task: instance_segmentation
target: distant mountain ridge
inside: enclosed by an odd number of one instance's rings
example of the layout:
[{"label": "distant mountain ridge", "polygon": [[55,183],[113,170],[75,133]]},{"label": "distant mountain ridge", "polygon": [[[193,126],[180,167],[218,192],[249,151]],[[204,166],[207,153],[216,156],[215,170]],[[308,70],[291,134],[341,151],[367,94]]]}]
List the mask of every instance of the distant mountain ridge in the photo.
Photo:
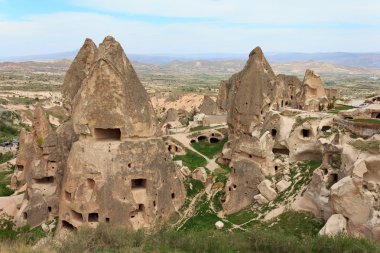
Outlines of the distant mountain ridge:
[{"label": "distant mountain ridge", "polygon": [[[337,52],[327,53],[278,53],[270,52],[266,54],[267,58],[270,63],[279,64],[291,62],[315,61],[335,64],[343,66],[358,67],[380,68],[380,52],[358,53]],[[199,60],[221,61],[228,60],[240,60],[245,61],[249,54],[238,54],[210,53],[208,54],[189,54],[185,55],[165,54],[128,54],[131,61],[149,64],[156,64],[160,65],[164,64],[168,64],[174,61],[181,61],[183,62]],[[47,61],[67,59],[72,60],[77,53],[77,50],[73,51],[51,54],[14,57],[0,57],[0,62],[6,62],[4,61],[14,62],[37,61]]]}]

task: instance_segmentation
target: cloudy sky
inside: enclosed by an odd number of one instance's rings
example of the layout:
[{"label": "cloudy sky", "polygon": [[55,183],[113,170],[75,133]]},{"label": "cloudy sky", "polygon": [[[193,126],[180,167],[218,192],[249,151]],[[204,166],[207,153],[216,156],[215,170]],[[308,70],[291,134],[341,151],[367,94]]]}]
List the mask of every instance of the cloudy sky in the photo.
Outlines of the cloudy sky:
[{"label": "cloudy sky", "polygon": [[71,51],[80,47],[86,37],[91,37],[97,44],[107,35],[112,35],[121,42],[127,53],[152,54],[247,53],[258,44],[267,52],[380,52],[380,0],[374,0],[218,0],[64,0],[0,0],[0,57],[34,55]]}]

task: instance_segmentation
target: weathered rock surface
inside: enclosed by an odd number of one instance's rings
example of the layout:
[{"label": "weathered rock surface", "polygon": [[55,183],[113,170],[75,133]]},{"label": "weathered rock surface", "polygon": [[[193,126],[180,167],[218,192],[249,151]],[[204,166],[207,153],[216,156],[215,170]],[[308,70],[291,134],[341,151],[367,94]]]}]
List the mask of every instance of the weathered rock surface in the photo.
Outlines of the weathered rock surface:
[{"label": "weathered rock surface", "polygon": [[199,107],[199,112],[208,115],[217,114],[218,112],[218,107],[216,102],[209,96],[205,95],[202,103]]},{"label": "weathered rock surface", "polygon": [[144,137],[151,137],[155,135],[157,130],[156,126],[157,124],[153,107],[149,97],[119,43],[115,41],[112,37],[106,37],[99,47],[97,56],[88,75],[84,81],[73,102],[72,116],[75,132],[82,137],[90,135],[95,136],[97,129],[120,129],[120,139]]},{"label": "weathered rock surface", "polygon": [[[258,195],[257,187],[264,177],[272,177],[279,171],[287,171],[290,162],[309,160],[322,160],[322,151],[317,140],[321,134],[320,127],[321,120],[326,117],[319,114],[308,113],[293,109],[303,108],[305,100],[316,99],[315,93],[320,95],[324,92],[321,80],[317,78],[315,72],[307,71],[304,83],[294,76],[280,75],[276,76],[264,56],[260,48],[255,48],[250,54],[247,63],[242,71],[234,75],[227,81],[221,81],[217,103],[220,111],[227,111],[228,115],[227,119],[229,130],[229,140],[224,147],[220,160],[231,167],[236,172],[240,171],[239,174],[230,173],[229,183],[226,187],[226,200],[223,204],[224,211],[228,213],[233,211],[240,210],[253,203],[253,196]],[[238,192],[229,190],[231,185],[241,185]],[[314,108],[309,107],[303,109],[313,111]],[[256,183],[242,184],[249,181]],[[234,198],[243,199],[235,202]],[[245,168],[240,167],[244,164]],[[248,196],[249,200],[244,197]]]},{"label": "weathered rock surface", "polygon": [[224,223],[221,221],[217,221],[215,224],[215,228],[219,230],[223,229],[224,227]]},{"label": "weathered rock surface", "polygon": [[301,95],[301,100],[300,102],[302,109],[309,111],[317,111],[326,110],[329,102],[324,89],[323,83],[319,75],[318,75],[313,71],[308,69],[305,74]]},{"label": "weathered rock surface", "polygon": [[63,228],[72,229],[84,225],[96,226],[100,222],[109,222],[119,224],[136,229],[144,227],[149,227],[166,219],[181,206],[185,197],[180,173],[171,159],[164,142],[161,138],[157,138],[157,124],[151,101],[119,43],[111,37],[106,37],[99,47],[90,71],[82,83],[72,103],[72,122],[75,132],[79,137],[79,141],[74,143],[68,157],[62,189],[59,214],[60,220],[59,229]]},{"label": "weathered rock surface", "polygon": [[271,201],[275,199],[277,195],[276,191],[271,187],[271,181],[267,180],[263,180],[258,186],[258,188],[261,194],[262,195],[269,201]]},{"label": "weathered rock surface", "polygon": [[324,235],[333,236],[341,234],[347,233],[347,221],[345,217],[341,214],[333,214],[328,220],[324,226],[319,232],[320,235]]},{"label": "weathered rock surface", "polygon": [[87,76],[90,71],[90,69],[94,62],[97,52],[97,47],[91,39],[86,39],[83,46],[82,46],[77,55],[70,66],[70,67],[65,76],[62,93],[64,100],[64,104],[65,108],[71,111],[71,104],[74,98],[81,86],[83,81]]},{"label": "weathered rock surface", "polygon": [[21,203],[17,204],[16,225],[28,224],[33,227],[42,224],[47,220],[59,215],[58,231],[63,228],[75,229],[83,225],[95,226],[100,222],[117,223],[134,229],[151,226],[164,221],[183,204],[185,196],[181,173],[172,160],[163,140],[158,135],[156,117],[149,97],[119,43],[109,36],[97,48],[91,40],[87,39],[70,67],[64,80],[63,93],[64,105],[70,115],[57,130],[53,130],[48,121],[42,107],[37,107],[34,114],[33,127],[30,133],[22,131],[20,137],[20,150],[17,160],[17,169],[12,178],[13,187],[19,189],[26,188],[26,192]]}]

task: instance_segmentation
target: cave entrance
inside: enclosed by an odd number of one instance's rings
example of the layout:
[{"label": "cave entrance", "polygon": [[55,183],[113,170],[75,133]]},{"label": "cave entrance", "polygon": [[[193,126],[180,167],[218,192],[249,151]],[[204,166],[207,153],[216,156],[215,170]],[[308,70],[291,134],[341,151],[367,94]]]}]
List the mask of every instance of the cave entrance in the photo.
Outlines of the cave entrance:
[{"label": "cave entrance", "polygon": [[311,131],[308,129],[302,129],[302,132],[301,130],[303,138],[309,138],[311,134]]},{"label": "cave entrance", "polygon": [[211,137],[210,139],[210,143],[218,143],[220,140],[217,138]]},{"label": "cave entrance", "polygon": [[54,177],[53,176],[47,177],[36,179],[37,178],[33,179],[34,183],[39,184],[50,184],[54,183]]},{"label": "cave entrance", "polygon": [[146,179],[132,179],[131,183],[132,189],[145,189],[146,187]]},{"label": "cave entrance", "polygon": [[88,222],[98,222],[99,220],[99,214],[97,213],[89,213],[88,218]]},{"label": "cave entrance", "polygon": [[121,138],[121,132],[119,128],[112,129],[112,128],[105,129],[101,128],[95,128],[94,131],[94,133],[96,140],[120,140]]},{"label": "cave entrance", "polygon": [[325,132],[331,129],[331,126],[323,126],[321,130],[323,132]]},{"label": "cave entrance", "polygon": [[278,154],[289,155],[289,149],[285,148],[273,148],[272,151],[274,154]]},{"label": "cave entrance", "polygon": [[202,135],[197,138],[199,140],[197,141],[202,141],[207,140],[207,137]]}]

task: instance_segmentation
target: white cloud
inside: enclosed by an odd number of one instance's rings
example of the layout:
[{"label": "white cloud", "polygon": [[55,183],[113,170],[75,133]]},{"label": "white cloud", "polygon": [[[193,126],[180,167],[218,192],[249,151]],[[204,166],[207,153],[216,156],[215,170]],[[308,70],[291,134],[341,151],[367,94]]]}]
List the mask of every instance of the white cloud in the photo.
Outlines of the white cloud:
[{"label": "white cloud", "polygon": [[224,27],[211,23],[187,23],[157,24],[119,19],[111,16],[91,13],[57,13],[55,14],[30,16],[20,21],[0,21],[0,57],[8,56],[27,55],[67,51],[79,48],[86,37],[93,38],[98,44],[107,35],[113,35],[121,42],[127,53],[207,53],[211,52],[242,53],[248,54],[256,45],[262,46],[264,51],[294,51],[303,52],[326,51],[379,51],[380,35],[377,29],[318,29],[272,28],[262,29],[243,27]]},{"label": "white cloud", "polygon": [[192,0],[190,1],[176,0],[72,0],[73,4],[99,10],[106,10],[119,13],[123,13],[169,17],[206,18],[213,18],[229,22],[239,22],[280,24],[293,23],[297,24],[308,23],[329,23],[333,22],[348,23],[380,24],[380,2],[375,0],[321,0],[317,1],[303,0],[237,0]]}]

